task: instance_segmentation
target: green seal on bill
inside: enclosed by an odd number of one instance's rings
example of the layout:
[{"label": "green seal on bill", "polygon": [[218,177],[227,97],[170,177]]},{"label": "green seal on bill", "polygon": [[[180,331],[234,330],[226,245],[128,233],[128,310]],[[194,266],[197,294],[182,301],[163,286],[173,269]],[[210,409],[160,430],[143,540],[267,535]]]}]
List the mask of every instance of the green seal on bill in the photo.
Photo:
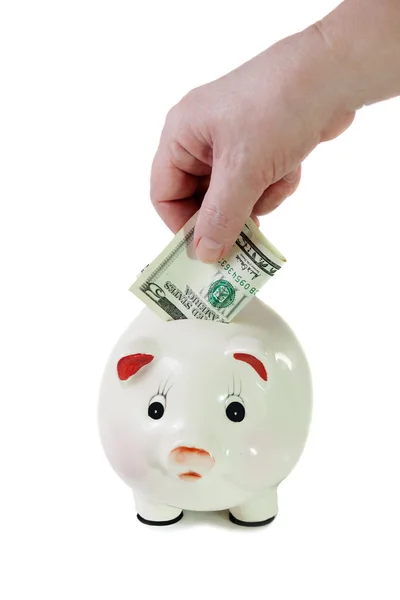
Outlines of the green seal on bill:
[{"label": "green seal on bill", "polygon": [[233,285],[229,282],[223,279],[221,279],[213,283],[210,287],[208,293],[208,300],[212,306],[220,309],[225,308],[229,306],[234,302],[235,298],[235,290]]}]

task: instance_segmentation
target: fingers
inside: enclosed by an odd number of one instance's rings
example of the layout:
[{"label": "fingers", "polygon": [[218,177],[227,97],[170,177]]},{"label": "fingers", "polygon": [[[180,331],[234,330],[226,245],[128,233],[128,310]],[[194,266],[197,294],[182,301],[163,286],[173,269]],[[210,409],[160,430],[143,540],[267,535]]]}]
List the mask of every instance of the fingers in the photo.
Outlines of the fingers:
[{"label": "fingers", "polygon": [[[150,194],[153,205],[160,216],[170,229],[175,233],[197,212],[208,186],[209,179],[211,174],[212,154],[210,147],[204,140],[196,138],[190,128],[186,129],[181,127],[181,110],[172,110],[168,116],[161,138],[160,144],[153,161],[151,176]],[[175,138],[177,130],[180,135],[180,142]]]},{"label": "fingers", "polygon": [[224,254],[230,250],[237,239],[246,221],[252,213],[255,202],[263,189],[258,189],[251,185],[251,179],[240,169],[233,171],[220,163],[216,163],[213,169],[210,182],[210,186],[203,200],[196,225],[195,237],[194,242],[197,249],[197,257],[204,262],[217,262]]},{"label": "fingers", "polygon": [[205,262],[216,262],[231,249],[249,216],[259,225],[257,215],[262,215],[270,212],[282,203],[284,199],[293,194],[299,184],[301,173],[301,167],[291,172],[287,176],[276,183],[268,187],[264,193],[250,184],[251,179],[245,176],[245,171],[232,172],[219,164],[214,167],[211,177],[210,186],[201,206],[195,232],[195,243],[199,259]]},{"label": "fingers", "polygon": [[301,176],[301,165],[297,169],[287,174],[285,177],[274,184],[268,187],[255,204],[254,209],[254,213],[259,216],[267,214],[271,212],[275,209],[287,198],[295,192],[299,184]]},{"label": "fingers", "polygon": [[211,166],[204,163],[192,155],[177,141],[170,144],[160,145],[153,161],[151,176],[151,185],[150,194],[153,205],[160,216],[170,229],[175,233],[181,229],[185,224],[198,210],[207,188],[211,170]]},{"label": "fingers", "polygon": [[170,145],[171,161],[175,167],[189,174],[197,176],[205,176],[211,174],[211,164],[206,164],[196,157],[194,156],[177,141],[173,141]]},{"label": "fingers", "polygon": [[179,169],[173,164],[167,151],[163,148],[159,148],[153,161],[151,177],[150,194],[152,202],[157,212],[161,218],[171,230],[175,233],[180,230],[183,226],[199,208],[199,204],[194,196],[197,189],[197,177]]},{"label": "fingers", "polygon": [[205,262],[216,262],[231,249],[249,216],[258,224],[257,216],[271,212],[296,190],[300,180],[301,171],[300,167],[263,191],[265,183],[261,187],[254,180],[254,173],[244,163],[233,168],[221,160],[212,166],[212,152],[202,142],[190,152],[178,141],[167,143],[162,141],[153,162],[151,180],[151,199],[159,215],[175,234],[200,209],[195,235],[195,243],[199,259]]}]

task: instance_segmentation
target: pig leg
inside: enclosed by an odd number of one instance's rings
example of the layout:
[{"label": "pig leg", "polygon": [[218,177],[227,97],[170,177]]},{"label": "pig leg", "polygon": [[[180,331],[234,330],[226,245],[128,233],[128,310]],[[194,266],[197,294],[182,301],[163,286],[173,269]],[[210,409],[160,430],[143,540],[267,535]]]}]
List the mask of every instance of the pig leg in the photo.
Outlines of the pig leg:
[{"label": "pig leg", "polygon": [[276,516],[278,511],[277,498],[277,488],[270,488],[255,496],[247,502],[230,509],[229,514],[230,521],[238,525],[250,527],[263,526],[273,521]]},{"label": "pig leg", "polygon": [[134,494],[135,503],[137,512],[137,518],[143,523],[149,525],[160,526],[171,525],[178,522],[183,517],[183,511],[177,508],[165,505],[150,502],[141,496]]}]

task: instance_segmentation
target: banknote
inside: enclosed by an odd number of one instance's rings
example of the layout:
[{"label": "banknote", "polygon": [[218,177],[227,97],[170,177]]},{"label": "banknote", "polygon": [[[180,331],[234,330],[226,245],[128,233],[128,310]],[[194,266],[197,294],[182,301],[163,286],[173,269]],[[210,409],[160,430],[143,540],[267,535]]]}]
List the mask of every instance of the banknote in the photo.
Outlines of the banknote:
[{"label": "banknote", "polygon": [[144,269],[130,288],[132,292],[164,320],[193,319],[203,319],[226,323],[232,321],[250,300],[255,297],[264,284],[268,281],[279,271],[286,261],[284,257],[264,236],[252,220],[248,220],[231,251],[218,262],[213,264],[207,264],[197,260],[194,243],[194,231],[198,213],[195,214],[179,232],[155,260]]}]

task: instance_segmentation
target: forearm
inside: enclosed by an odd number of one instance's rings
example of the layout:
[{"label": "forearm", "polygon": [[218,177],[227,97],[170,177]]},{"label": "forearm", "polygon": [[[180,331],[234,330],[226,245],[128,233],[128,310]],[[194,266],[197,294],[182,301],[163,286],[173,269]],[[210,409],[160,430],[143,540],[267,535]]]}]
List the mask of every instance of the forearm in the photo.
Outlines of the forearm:
[{"label": "forearm", "polygon": [[346,0],[331,13],[315,25],[339,65],[340,78],[337,84],[342,87],[341,93],[347,97],[350,109],[354,109],[400,95],[400,0]]}]

